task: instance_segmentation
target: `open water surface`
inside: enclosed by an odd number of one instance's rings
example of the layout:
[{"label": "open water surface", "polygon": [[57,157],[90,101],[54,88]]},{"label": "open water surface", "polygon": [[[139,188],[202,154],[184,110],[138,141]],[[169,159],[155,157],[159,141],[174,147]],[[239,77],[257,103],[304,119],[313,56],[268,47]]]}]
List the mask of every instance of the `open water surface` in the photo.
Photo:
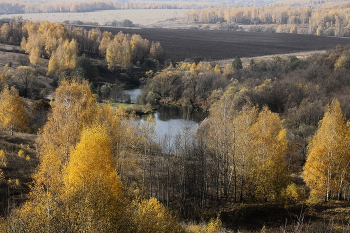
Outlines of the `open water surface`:
[{"label": "open water surface", "polygon": [[[203,121],[208,114],[204,112],[199,111],[195,111],[190,108],[174,106],[169,106],[161,105],[153,115],[155,122],[155,132],[154,139],[161,147],[164,152],[169,153],[173,153],[180,150],[182,144],[185,140],[189,143],[193,139],[195,132],[196,127],[198,126],[201,121]],[[132,103],[137,102],[137,98],[141,93],[141,89],[133,89],[131,90],[126,90],[125,93],[129,94]],[[141,119],[143,122],[146,118],[146,116]]]}]

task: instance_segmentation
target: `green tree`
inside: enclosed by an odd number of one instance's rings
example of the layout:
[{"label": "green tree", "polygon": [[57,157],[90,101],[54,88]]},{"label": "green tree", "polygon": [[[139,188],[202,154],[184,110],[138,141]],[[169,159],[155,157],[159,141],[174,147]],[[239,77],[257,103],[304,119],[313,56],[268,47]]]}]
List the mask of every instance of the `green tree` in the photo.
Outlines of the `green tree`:
[{"label": "green tree", "polygon": [[243,68],[242,62],[239,56],[236,56],[232,63],[232,67],[236,70],[242,70]]}]

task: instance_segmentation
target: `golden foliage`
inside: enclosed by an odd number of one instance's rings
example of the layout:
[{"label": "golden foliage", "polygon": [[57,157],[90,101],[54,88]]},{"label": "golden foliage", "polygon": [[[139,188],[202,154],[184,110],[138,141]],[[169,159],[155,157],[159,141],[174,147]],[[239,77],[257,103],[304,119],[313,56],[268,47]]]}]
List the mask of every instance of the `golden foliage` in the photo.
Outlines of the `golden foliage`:
[{"label": "golden foliage", "polygon": [[133,219],[136,227],[135,232],[140,233],[149,233],[178,232],[183,232],[183,229],[177,224],[176,220],[156,198],[152,198],[148,200],[144,200],[140,202],[134,202],[135,208],[133,215]]},{"label": "golden foliage", "polygon": [[68,218],[73,220],[72,227],[75,232],[95,232],[103,230],[103,232],[110,232],[119,228],[123,221],[125,204],[123,203],[122,186],[116,171],[116,166],[113,160],[113,155],[111,152],[111,147],[112,143],[105,128],[100,126],[93,126],[82,131],[81,140],[71,152],[68,165],[64,170],[64,190],[63,199],[66,200],[66,208]]},{"label": "golden foliage", "polygon": [[319,123],[319,127],[315,134],[310,141],[308,151],[307,159],[304,168],[304,179],[308,186],[310,187],[312,195],[320,199],[324,198],[328,200],[333,197],[340,197],[349,180],[348,168],[350,163],[350,154],[346,148],[348,147],[349,135],[349,129],[346,123],[345,117],[342,112],[339,102],[335,99],[327,108],[323,118]]},{"label": "golden foliage", "polygon": [[26,157],[26,152],[22,149],[21,148],[18,152],[18,156],[24,158]]},{"label": "golden foliage", "polygon": [[5,70],[4,72],[0,74],[0,91],[1,93],[6,86],[7,84],[7,79],[5,74]]},{"label": "golden foliage", "polygon": [[59,43],[57,48],[54,52],[53,50],[48,66],[48,73],[53,72],[59,68],[60,67],[62,67],[75,68],[76,64],[76,60],[78,52],[78,50],[77,43],[75,39],[70,40],[72,41],[66,40]]},{"label": "golden foliage", "polygon": [[[87,81],[62,81],[60,85],[56,90],[55,95],[55,101],[51,102],[52,111],[51,115],[40,133],[37,141],[40,158],[40,164],[37,172],[34,176],[37,184],[36,187],[38,193],[45,192],[51,192],[55,193],[60,190],[63,184],[62,175],[62,170],[68,163],[70,150],[74,147],[79,140],[81,132],[85,126],[87,127],[94,122],[97,106],[95,96],[91,91]],[[41,189],[43,184],[47,190]]]},{"label": "golden foliage", "polygon": [[26,110],[24,106],[24,100],[21,98],[19,96],[18,90],[11,86],[11,89],[5,88],[0,94],[0,124],[3,129],[11,130],[11,134],[13,134],[13,130],[26,130],[29,120],[27,116]]},{"label": "golden foliage", "polygon": [[282,190],[286,188],[289,183],[289,175],[285,158],[288,147],[288,141],[286,135],[286,130],[282,128],[279,116],[269,110],[265,107],[259,113],[257,108],[247,104],[240,108],[232,100],[236,95],[240,95],[244,90],[239,91],[233,87],[227,90],[217,102],[212,105],[210,117],[207,120],[206,144],[213,155],[213,159],[218,170],[214,175],[216,182],[222,184],[217,190],[216,195],[227,195],[231,193],[235,200],[242,200],[248,197],[258,200],[278,200]]},{"label": "golden foliage", "polygon": [[6,183],[6,181],[3,170],[1,168],[0,170],[0,185]]},{"label": "golden foliage", "polygon": [[214,233],[221,232],[222,230],[222,223],[220,219],[218,218],[214,219],[212,219],[207,223],[195,224],[191,224],[186,227],[186,231],[192,233]]},{"label": "golden foliage", "polygon": [[7,156],[5,151],[4,150],[0,150],[0,166],[2,167],[6,167],[7,165]]},{"label": "golden foliage", "polygon": [[297,203],[297,202],[305,200],[306,195],[304,190],[298,187],[295,183],[290,183],[292,184],[288,185],[286,189],[282,191],[281,198],[284,199],[285,202],[290,203]]},{"label": "golden foliage", "polygon": [[251,174],[251,178],[254,182],[256,189],[256,197],[260,199],[277,199],[281,193],[281,191],[289,184],[289,175],[285,158],[288,147],[288,141],[286,135],[286,130],[282,128],[280,117],[275,113],[273,113],[265,106],[260,113],[256,122],[251,128],[252,142],[250,152],[254,154],[254,168]]}]

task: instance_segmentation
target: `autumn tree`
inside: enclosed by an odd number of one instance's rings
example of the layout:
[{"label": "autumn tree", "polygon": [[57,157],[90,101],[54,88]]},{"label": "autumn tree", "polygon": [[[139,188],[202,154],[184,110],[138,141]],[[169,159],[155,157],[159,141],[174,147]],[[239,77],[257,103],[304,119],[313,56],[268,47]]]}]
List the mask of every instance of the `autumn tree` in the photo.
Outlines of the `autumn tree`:
[{"label": "autumn tree", "polygon": [[275,200],[279,198],[283,189],[286,188],[289,183],[289,174],[285,158],[288,148],[288,143],[286,131],[281,125],[281,121],[279,117],[276,113],[272,113],[267,107],[264,107],[258,116],[257,120],[250,129],[252,137],[251,149],[250,149],[249,153],[253,153],[254,157],[253,159],[254,167],[250,176],[251,181],[255,187],[255,195],[257,199],[264,200],[270,199]]},{"label": "autumn tree", "polygon": [[[210,119],[211,123],[208,132],[207,143],[212,155],[215,169],[213,173],[214,183],[217,183],[216,188],[216,196],[219,198],[228,198],[232,188],[234,199],[236,202],[236,187],[237,175],[236,168],[237,159],[235,153],[234,146],[237,135],[235,130],[235,126],[233,120],[236,114],[236,110],[232,102],[229,100],[233,93],[226,92],[217,103],[212,105]],[[232,184],[229,180],[233,180]]]},{"label": "autumn tree", "polygon": [[150,52],[150,44],[148,40],[147,39],[143,39],[140,35],[136,34],[133,34],[130,39],[131,49],[132,57],[132,61],[135,65],[138,62],[143,63],[143,62]]},{"label": "autumn tree", "polygon": [[93,126],[82,131],[80,141],[72,151],[69,160],[68,165],[63,172],[64,188],[63,198],[70,224],[69,229],[75,232],[110,232],[118,230],[123,231],[123,225],[127,228],[124,199],[122,192],[122,185],[117,174],[112,152],[112,142],[107,132],[107,130],[100,126]]},{"label": "autumn tree", "polygon": [[235,135],[233,147],[231,148],[234,152],[229,160],[233,162],[235,171],[236,180],[234,180],[235,194],[235,198],[241,202],[249,198],[251,190],[249,189],[252,187],[250,177],[251,172],[254,168],[254,154],[250,152],[253,141],[253,137],[251,133],[250,129],[255,122],[258,114],[258,109],[252,106],[248,103],[242,107],[242,108],[237,114],[233,121]]},{"label": "autumn tree", "polygon": [[19,66],[18,68],[17,66],[15,77],[17,82],[19,86],[23,91],[24,97],[28,97],[30,95],[29,91],[33,88],[34,83],[37,76],[36,71],[34,68],[27,66]]},{"label": "autumn tree", "polygon": [[331,104],[327,106],[323,119],[319,122],[319,126],[315,134],[310,141],[307,158],[304,168],[304,179],[311,190],[311,194],[316,198],[322,199],[323,198],[327,201],[332,198],[342,198],[345,191],[348,187],[348,181],[349,177],[348,170],[350,162],[350,155],[347,148],[349,138],[348,133],[348,127],[338,100],[334,100]]},{"label": "autumn tree", "polygon": [[76,67],[76,61],[78,52],[76,40],[72,39],[71,41],[67,40],[63,41],[62,44],[58,45],[57,49],[53,52],[49,61],[48,68],[48,73],[56,71],[59,67],[66,67],[72,69]]},{"label": "autumn tree", "polygon": [[148,200],[144,200],[139,202],[135,201],[133,204],[135,208],[132,219],[136,228],[134,232],[140,233],[163,232],[170,232],[175,233],[180,232],[184,232],[184,229],[177,223],[175,218],[171,214],[156,198],[151,198]]},{"label": "autumn tree", "polygon": [[4,23],[0,28],[0,36],[4,44],[6,43],[9,37],[10,31],[10,27],[8,23]]},{"label": "autumn tree", "polygon": [[76,145],[80,139],[82,130],[94,122],[97,104],[95,97],[91,92],[89,85],[86,80],[78,82],[74,80],[69,82],[64,80],[57,89],[55,93],[55,101],[51,102],[52,111],[48,121],[39,134],[37,141],[37,145],[40,162],[37,172],[33,176],[35,183],[28,200],[21,209],[15,212],[11,221],[16,221],[18,229],[22,229],[27,232],[39,231],[49,231],[55,227],[62,227],[62,224],[66,224],[63,220],[64,209],[60,207],[62,203],[62,193],[64,189],[64,178],[63,170],[68,166],[71,151]]},{"label": "autumn tree", "polygon": [[161,42],[152,42],[150,49],[150,52],[149,57],[151,58],[159,61],[162,62],[164,58],[164,51],[160,43]]},{"label": "autumn tree", "polygon": [[[89,85],[86,81],[70,81],[62,81],[55,93],[55,101],[51,103],[52,111],[51,116],[38,137],[38,151],[40,155],[40,164],[37,172],[34,176],[35,182],[35,186],[31,198],[36,201],[41,200],[45,211],[56,208],[60,201],[60,195],[63,185],[63,169],[68,165],[70,151],[76,144],[79,140],[82,129],[92,123],[95,115],[96,103],[95,97],[91,92]],[[45,224],[49,225],[53,224],[51,217],[57,213],[47,212],[43,217]]]},{"label": "autumn tree", "polygon": [[29,54],[30,62],[36,66],[39,62],[42,55],[46,57],[51,57],[52,53],[56,50],[60,43],[65,40],[68,39],[68,35],[67,30],[64,24],[60,23],[55,23],[46,21],[38,22],[26,21],[23,26],[23,30],[28,34],[27,38],[23,37],[21,42],[21,46],[24,51]]},{"label": "autumn tree", "polygon": [[113,39],[114,37],[112,33],[110,32],[104,31],[106,32],[103,32],[101,41],[99,47],[100,55],[104,57],[106,56],[106,52],[109,44]]},{"label": "autumn tree", "polygon": [[7,79],[5,74],[4,72],[0,74],[0,91],[1,93],[6,86],[7,88]]},{"label": "autumn tree", "polygon": [[0,167],[5,168],[3,167],[7,167],[8,159],[5,151],[4,150],[0,150]]},{"label": "autumn tree", "polygon": [[24,104],[24,100],[21,98],[19,96],[18,90],[13,87],[9,90],[6,86],[0,94],[0,122],[2,129],[6,129],[11,131],[11,135],[13,135],[14,130],[25,130],[29,121]]},{"label": "autumn tree", "polygon": [[130,41],[130,37],[132,37],[128,34],[124,34],[120,31],[109,44],[106,51],[106,60],[108,64],[109,69],[113,70],[116,66],[125,66],[132,63],[132,51]]}]

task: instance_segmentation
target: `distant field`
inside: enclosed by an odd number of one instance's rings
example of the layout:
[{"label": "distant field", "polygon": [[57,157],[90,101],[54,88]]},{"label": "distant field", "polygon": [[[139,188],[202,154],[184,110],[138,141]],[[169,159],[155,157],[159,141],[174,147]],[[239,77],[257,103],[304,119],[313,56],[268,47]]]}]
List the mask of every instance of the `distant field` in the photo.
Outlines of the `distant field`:
[{"label": "distant field", "polygon": [[[181,61],[187,58],[201,58],[205,60],[212,60],[217,61],[231,59],[236,56],[245,57],[255,57],[278,54],[283,54],[296,53],[319,50],[326,50],[334,47],[339,44],[350,44],[350,39],[345,38],[325,37],[311,35],[291,34],[255,33],[251,32],[236,32],[220,30],[184,29],[164,29],[191,25],[181,24],[180,20],[173,20],[174,17],[181,18],[187,10],[185,9],[137,9],[133,10],[122,10],[100,11],[84,13],[54,13],[24,14],[21,16],[25,19],[36,20],[44,20],[60,22],[67,20],[73,21],[76,20],[96,22],[103,24],[108,21],[129,19],[136,24],[140,24],[149,27],[140,29],[101,27],[102,31],[106,30],[115,33],[121,31],[132,34],[139,34],[143,37],[151,41],[160,41],[165,51],[166,60]],[[15,15],[1,15],[0,18],[11,17]]]},{"label": "distant field", "polygon": [[324,50],[332,48],[339,44],[345,45],[350,44],[350,39],[346,38],[326,37],[310,35],[288,34],[263,33],[243,32],[238,32],[218,30],[178,29],[160,29],[154,28],[132,29],[122,29],[103,27],[102,31],[106,30],[115,33],[121,32],[133,34],[139,34],[143,37],[151,41],[159,41],[162,45],[166,54],[166,58],[175,61],[182,61],[187,58],[201,58],[205,60],[220,60],[231,59],[236,56],[245,57],[253,57],[277,54],[285,54],[319,50]]},{"label": "distant field", "polygon": [[187,10],[188,9],[137,9],[133,10],[119,10],[97,11],[93,12],[71,13],[33,13],[29,14],[9,15],[0,15],[0,18],[9,18],[13,17],[22,16],[26,20],[41,21],[62,22],[66,20],[73,21],[78,20],[88,22],[96,22],[103,26],[107,22],[114,20],[121,21],[125,19],[131,20],[134,24],[138,24],[146,26],[150,26],[169,19],[176,17],[182,17]]}]

